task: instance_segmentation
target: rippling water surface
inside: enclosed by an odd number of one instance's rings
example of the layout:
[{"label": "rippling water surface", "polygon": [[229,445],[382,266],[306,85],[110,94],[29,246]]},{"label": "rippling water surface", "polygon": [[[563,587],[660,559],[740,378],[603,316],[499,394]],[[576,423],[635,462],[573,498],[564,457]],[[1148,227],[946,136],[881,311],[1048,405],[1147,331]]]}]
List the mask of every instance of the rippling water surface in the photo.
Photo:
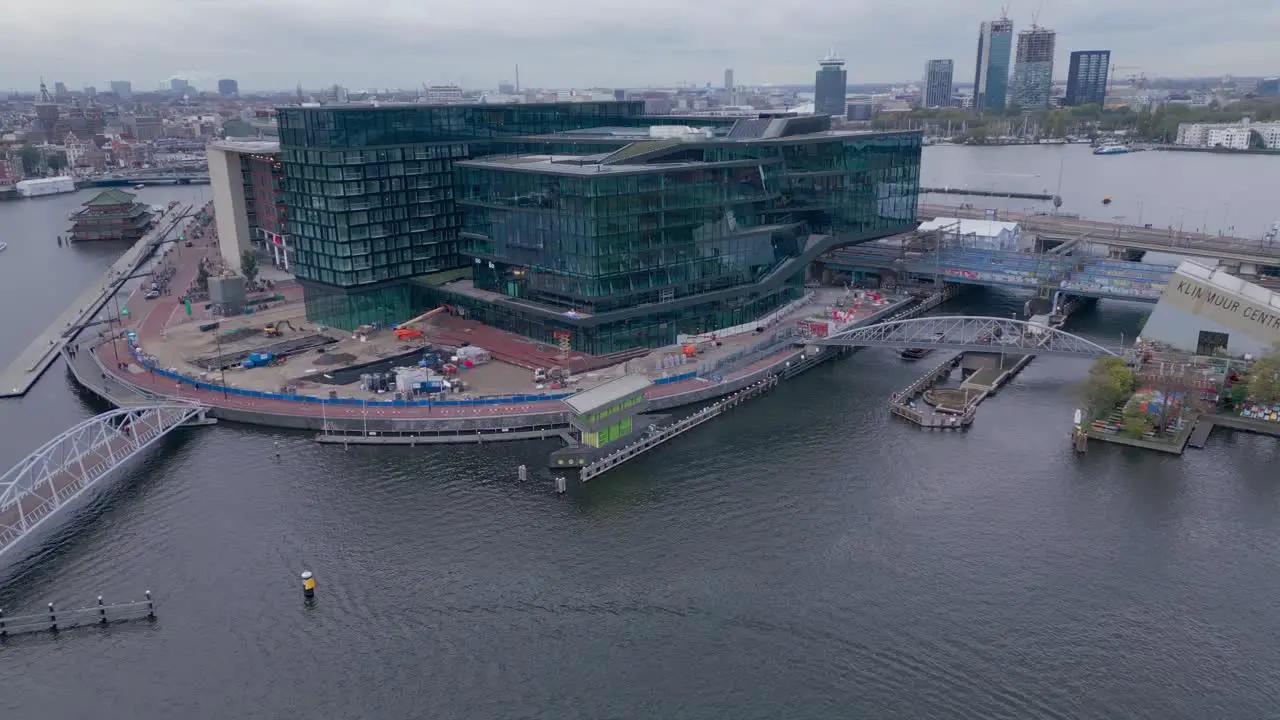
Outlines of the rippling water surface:
[{"label": "rippling water surface", "polygon": [[[926,433],[888,416],[884,399],[923,369],[879,348],[827,365],[565,497],[556,497],[544,472],[517,483],[516,465],[537,467],[552,443],[392,449],[317,447],[308,436],[229,425],[175,434],[134,466],[42,556],[0,572],[0,606],[13,613],[155,592],[158,621],[11,639],[0,645],[0,718],[623,718],[1257,718],[1273,716],[1279,701],[1278,441],[1237,434],[1215,434],[1206,449],[1168,458],[1096,444],[1081,458],[1071,452],[1066,431],[1088,361],[1040,358],[983,408],[969,433]],[[57,367],[27,400],[0,405],[5,466],[95,407],[77,397]],[[1134,331],[1145,307],[1112,302],[1073,318],[1071,328],[1101,343]],[[990,292],[946,310],[1006,315],[1022,306],[1018,296]],[[297,575],[305,567],[319,576],[318,600],[304,605]]]}]

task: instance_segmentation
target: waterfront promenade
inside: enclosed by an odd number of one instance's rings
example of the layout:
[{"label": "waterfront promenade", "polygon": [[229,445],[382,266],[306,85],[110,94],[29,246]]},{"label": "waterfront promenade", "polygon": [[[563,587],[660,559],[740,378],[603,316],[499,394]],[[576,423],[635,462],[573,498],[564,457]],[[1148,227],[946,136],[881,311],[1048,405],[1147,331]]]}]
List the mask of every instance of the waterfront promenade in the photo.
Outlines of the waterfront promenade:
[{"label": "waterfront promenade", "polygon": [[157,219],[153,229],[130,248],[103,274],[101,280],[87,289],[19,354],[0,376],[0,398],[23,396],[55,360],[63,343],[74,337],[77,329],[93,319],[134,274],[137,270],[183,221],[191,208],[175,205],[170,207]]},{"label": "waterfront promenade", "polygon": [[[570,410],[560,399],[534,400],[501,404],[454,404],[393,406],[378,402],[336,404],[251,396],[223,391],[216,386],[177,381],[144,368],[135,359],[125,331],[134,332],[134,342],[144,353],[148,347],[164,342],[165,329],[181,311],[181,307],[165,298],[152,302],[140,301],[121,329],[72,359],[73,369],[83,383],[118,404],[138,403],[159,398],[171,398],[199,403],[210,408],[214,416],[235,421],[312,430],[413,431],[456,433],[474,439],[483,431],[533,431],[568,423]],[[651,387],[646,395],[652,407],[665,408],[709,400],[734,391],[803,354],[792,342],[780,342],[776,349],[741,358],[741,364],[710,377],[689,377]],[[194,280],[201,258],[217,253],[215,231],[210,224],[191,232],[195,245],[176,254],[172,287],[185,288]],[[859,313],[859,322],[870,322],[904,308],[911,300],[904,300]],[[749,333],[734,340],[741,343],[760,341]],[[301,289],[295,287],[282,290],[287,299],[296,295]]]}]

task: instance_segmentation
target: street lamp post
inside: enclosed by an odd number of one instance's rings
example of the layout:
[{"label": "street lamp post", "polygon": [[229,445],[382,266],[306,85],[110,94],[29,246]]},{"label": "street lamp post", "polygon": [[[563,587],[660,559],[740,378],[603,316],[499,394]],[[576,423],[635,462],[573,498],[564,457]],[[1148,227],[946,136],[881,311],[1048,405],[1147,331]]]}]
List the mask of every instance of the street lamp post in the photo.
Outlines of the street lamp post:
[{"label": "street lamp post", "polygon": [[220,375],[220,385],[225,400],[228,396],[225,375],[225,368],[226,364],[222,353],[221,340],[222,333],[220,327],[214,330],[217,344],[217,352]]}]

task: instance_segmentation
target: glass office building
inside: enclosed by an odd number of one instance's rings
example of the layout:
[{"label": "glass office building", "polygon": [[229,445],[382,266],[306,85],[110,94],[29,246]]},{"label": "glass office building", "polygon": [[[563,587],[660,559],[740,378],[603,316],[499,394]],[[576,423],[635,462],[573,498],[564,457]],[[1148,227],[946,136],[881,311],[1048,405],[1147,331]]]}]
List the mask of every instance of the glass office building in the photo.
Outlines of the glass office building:
[{"label": "glass office building", "polygon": [[[833,132],[827,116],[741,119],[726,133],[653,140],[646,131],[611,130],[526,138],[521,145],[541,153],[457,161],[454,189],[465,216],[458,247],[471,266],[470,278],[446,273],[417,282],[419,306],[449,303],[483,322],[549,343],[566,330],[577,350],[598,354],[673,344],[678,334],[705,333],[751,322],[801,296],[807,264],[827,249],[911,230],[915,225],[921,142],[919,133]],[[566,147],[597,149],[591,154],[564,154]]]},{"label": "glass office building", "polygon": [[460,213],[454,201],[454,162],[515,149],[503,141],[526,136],[613,125],[633,125],[643,113],[643,101],[609,102],[502,105],[423,105],[286,107],[277,110],[283,164],[288,234],[293,245],[295,274],[306,291],[307,317],[317,323],[348,329],[367,323],[390,324],[413,316],[409,278],[460,267],[470,262],[459,253]]}]

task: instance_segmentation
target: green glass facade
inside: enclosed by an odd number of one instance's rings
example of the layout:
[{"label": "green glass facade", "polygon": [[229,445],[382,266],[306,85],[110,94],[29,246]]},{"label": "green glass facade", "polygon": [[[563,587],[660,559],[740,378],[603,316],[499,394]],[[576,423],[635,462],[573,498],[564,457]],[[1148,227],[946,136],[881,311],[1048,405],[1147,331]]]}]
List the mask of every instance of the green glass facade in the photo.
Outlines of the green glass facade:
[{"label": "green glass facade", "polygon": [[393,323],[404,319],[399,304],[387,304],[388,297],[407,297],[407,287],[391,292],[385,287],[421,275],[462,266],[469,261],[459,254],[460,211],[455,207],[452,166],[458,160],[512,150],[506,139],[604,126],[635,124],[643,111],[643,101],[504,105],[286,107],[278,110],[290,240],[295,251],[294,270],[307,292],[309,320],[349,330],[364,322]]},{"label": "green glass facade", "polygon": [[455,189],[465,217],[460,251],[471,259],[473,292],[422,285],[422,305],[445,302],[466,308],[477,320],[550,343],[558,330],[570,330],[575,349],[596,354],[672,344],[679,333],[697,334],[751,322],[801,296],[806,267],[824,249],[913,229],[919,184],[920,136],[915,133],[834,133],[822,130],[790,136],[736,140],[722,137],[693,142],[651,141],[626,145],[612,154],[589,157],[530,156],[483,159],[458,163]]},{"label": "green glass facade", "polygon": [[[297,277],[305,288],[308,319],[347,331],[363,324],[394,324],[444,302],[456,306],[477,320],[552,344],[559,330],[569,330],[575,349],[596,354],[672,344],[678,334],[696,334],[749,323],[801,296],[806,267],[821,251],[913,229],[919,182],[920,134],[832,132],[826,116],[742,119],[644,117],[642,101],[508,105],[287,107],[278,109],[288,226]],[[693,140],[664,138],[650,126],[699,125],[707,135]]]}]

